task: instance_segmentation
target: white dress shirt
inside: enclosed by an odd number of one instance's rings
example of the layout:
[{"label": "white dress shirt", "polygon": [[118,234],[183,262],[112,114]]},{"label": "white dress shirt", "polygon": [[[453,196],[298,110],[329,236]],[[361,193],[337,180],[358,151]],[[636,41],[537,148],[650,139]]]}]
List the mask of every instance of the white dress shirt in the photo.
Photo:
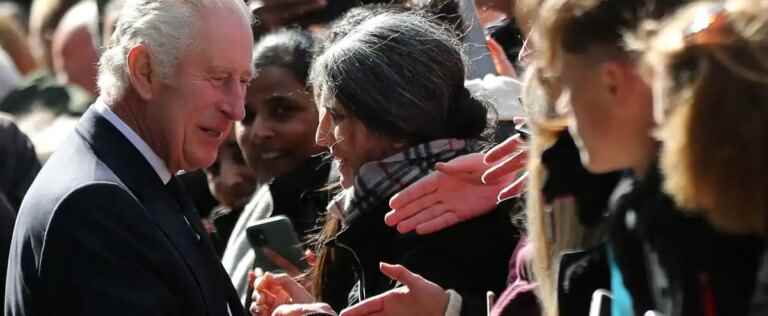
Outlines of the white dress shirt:
[{"label": "white dress shirt", "polygon": [[102,116],[114,126],[117,128],[142,155],[150,164],[164,185],[168,183],[172,176],[165,163],[149,146],[146,142],[121,119],[103,102],[99,99],[93,105],[96,112]]}]

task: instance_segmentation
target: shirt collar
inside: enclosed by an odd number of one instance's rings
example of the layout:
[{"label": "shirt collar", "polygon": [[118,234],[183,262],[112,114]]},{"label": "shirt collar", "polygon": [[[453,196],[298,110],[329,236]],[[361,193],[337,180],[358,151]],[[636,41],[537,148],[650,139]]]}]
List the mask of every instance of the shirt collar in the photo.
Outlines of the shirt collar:
[{"label": "shirt collar", "polygon": [[138,134],[113,112],[105,103],[100,100],[97,100],[94,105],[95,110],[108,121],[117,128],[142,155],[150,164],[164,185],[168,183],[172,176],[165,163]]}]

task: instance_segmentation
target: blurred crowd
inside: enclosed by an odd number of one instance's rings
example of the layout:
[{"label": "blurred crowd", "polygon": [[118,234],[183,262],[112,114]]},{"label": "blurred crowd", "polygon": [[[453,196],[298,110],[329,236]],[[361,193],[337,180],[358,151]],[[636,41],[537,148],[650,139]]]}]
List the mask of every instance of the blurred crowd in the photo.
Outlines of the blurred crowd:
[{"label": "blurred crowd", "polygon": [[768,172],[768,0],[8,0],[0,2],[0,259],[5,315],[179,315],[497,315],[659,315],[768,315]]}]

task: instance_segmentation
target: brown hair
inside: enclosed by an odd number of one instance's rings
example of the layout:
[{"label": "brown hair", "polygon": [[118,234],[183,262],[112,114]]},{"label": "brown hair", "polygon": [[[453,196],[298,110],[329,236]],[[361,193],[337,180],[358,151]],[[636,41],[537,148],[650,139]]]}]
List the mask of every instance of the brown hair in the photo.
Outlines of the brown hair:
[{"label": "brown hair", "polygon": [[689,5],[653,32],[638,36],[638,46],[646,50],[643,60],[645,72],[649,77],[654,77],[657,112],[661,122],[656,134],[662,142],[661,167],[665,175],[664,189],[670,193],[676,202],[690,212],[703,214],[712,224],[723,231],[735,233],[766,233],[766,212],[768,208],[768,180],[765,176],[768,153],[765,143],[768,136],[768,54],[768,2],[754,0],[740,0],[723,3],[698,3]]}]

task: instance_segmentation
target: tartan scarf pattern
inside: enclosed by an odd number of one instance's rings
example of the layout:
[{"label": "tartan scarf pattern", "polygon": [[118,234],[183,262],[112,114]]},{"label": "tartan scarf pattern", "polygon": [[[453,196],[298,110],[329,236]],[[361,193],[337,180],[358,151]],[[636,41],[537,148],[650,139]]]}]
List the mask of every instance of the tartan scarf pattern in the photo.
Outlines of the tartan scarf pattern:
[{"label": "tartan scarf pattern", "polygon": [[329,213],[342,219],[345,226],[359,216],[374,212],[383,205],[388,205],[390,197],[430,173],[437,162],[444,162],[459,156],[480,151],[484,145],[481,141],[473,139],[442,139],[419,144],[381,160],[369,162],[361,166],[355,178],[353,186],[340,192],[329,204],[327,208]]}]

